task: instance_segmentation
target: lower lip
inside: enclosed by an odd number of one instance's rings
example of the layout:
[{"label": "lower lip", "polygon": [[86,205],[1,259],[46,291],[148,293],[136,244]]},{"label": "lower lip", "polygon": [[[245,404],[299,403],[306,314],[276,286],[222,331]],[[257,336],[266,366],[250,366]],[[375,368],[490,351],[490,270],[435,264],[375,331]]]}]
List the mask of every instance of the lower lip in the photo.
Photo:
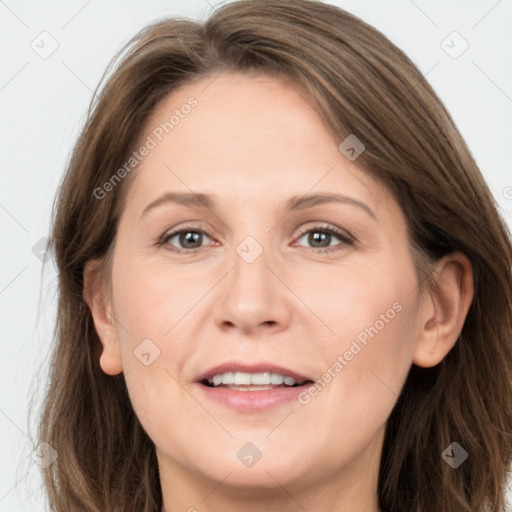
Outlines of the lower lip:
[{"label": "lower lip", "polygon": [[198,383],[204,394],[210,399],[221,404],[243,412],[255,412],[267,410],[298,399],[300,393],[307,389],[308,385],[304,385],[295,387],[283,387],[265,390],[253,391],[242,391],[232,390],[226,387],[209,387],[202,384]]}]

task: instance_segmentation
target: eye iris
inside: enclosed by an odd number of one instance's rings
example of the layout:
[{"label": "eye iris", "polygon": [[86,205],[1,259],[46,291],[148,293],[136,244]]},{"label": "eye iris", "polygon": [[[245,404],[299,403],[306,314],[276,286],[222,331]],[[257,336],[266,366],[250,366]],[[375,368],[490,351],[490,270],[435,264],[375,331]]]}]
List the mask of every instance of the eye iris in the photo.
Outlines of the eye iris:
[{"label": "eye iris", "polygon": [[[179,240],[183,247],[190,248],[194,248],[198,246],[196,246],[191,247],[187,244],[190,242],[193,243],[198,241],[201,242],[201,233],[195,232],[187,231],[181,233],[180,238]],[[199,243],[200,247],[201,243]]]},{"label": "eye iris", "polygon": [[[330,238],[326,238],[328,237],[332,236],[328,233],[318,231],[314,231],[310,233],[308,242],[315,246],[315,243],[320,242],[325,242],[326,239],[330,242]],[[326,245],[322,245],[320,246],[322,247],[326,247]],[[328,242],[327,246],[329,246]]]},{"label": "eye iris", "polygon": [[[179,237],[179,244],[181,244],[182,248],[189,249],[193,249],[201,247],[202,243],[203,233],[200,231],[184,230],[174,235]],[[329,247],[332,235],[329,231],[311,230],[308,235],[308,241],[314,248],[322,248]]]}]

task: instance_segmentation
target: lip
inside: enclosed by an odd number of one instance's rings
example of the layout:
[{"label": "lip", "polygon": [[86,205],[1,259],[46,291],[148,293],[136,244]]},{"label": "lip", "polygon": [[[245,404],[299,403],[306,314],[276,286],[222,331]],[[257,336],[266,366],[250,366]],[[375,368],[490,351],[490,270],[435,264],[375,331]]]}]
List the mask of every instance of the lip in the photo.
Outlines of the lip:
[{"label": "lip", "polygon": [[[230,361],[215,366],[200,374],[196,380],[196,384],[208,399],[241,412],[257,412],[267,410],[298,399],[298,395],[313,383],[314,379],[282,366],[267,362],[254,362],[248,363],[240,361]],[[247,391],[233,390],[226,387],[208,387],[202,383],[207,379],[211,379],[214,375],[235,371],[250,373],[275,373],[292,377],[299,382],[306,381],[303,385],[292,387],[277,387],[273,389],[254,391]]]},{"label": "lip", "polygon": [[200,383],[196,383],[205,397],[224,406],[246,413],[263,411],[278,407],[294,400],[298,401],[299,394],[305,391],[312,383],[308,382],[303,385],[295,387],[281,387],[273,389],[256,391],[240,391],[234,390],[224,387],[219,387],[215,388],[206,386]]},{"label": "lip", "polygon": [[[196,378],[196,382],[200,383],[205,380],[213,378],[214,375],[230,372],[259,373],[263,373],[267,372],[272,373],[276,373],[292,377],[299,382],[310,380],[314,380],[313,378],[294,371],[283,366],[280,366],[270,362],[257,362],[247,363],[240,361],[229,361],[215,366],[207,370]],[[256,391],[251,392],[252,393],[260,393]]]}]

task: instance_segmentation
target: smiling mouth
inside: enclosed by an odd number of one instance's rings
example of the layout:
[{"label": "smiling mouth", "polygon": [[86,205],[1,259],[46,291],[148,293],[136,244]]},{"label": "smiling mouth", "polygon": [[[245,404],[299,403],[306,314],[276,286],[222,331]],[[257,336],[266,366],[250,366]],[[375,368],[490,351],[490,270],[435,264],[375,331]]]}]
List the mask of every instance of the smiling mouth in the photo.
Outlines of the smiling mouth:
[{"label": "smiling mouth", "polygon": [[249,385],[245,384],[223,384],[215,385],[207,379],[201,380],[201,384],[207,387],[217,389],[225,388],[238,391],[257,391],[277,389],[284,388],[292,388],[301,387],[309,385],[314,382],[310,380],[304,381],[300,383],[296,382],[290,385],[284,383],[276,385],[274,384],[266,384],[262,385],[250,384]]},{"label": "smiling mouth", "polygon": [[248,372],[230,371],[224,372],[216,370],[208,373],[196,381],[207,398],[222,405],[243,413],[257,413],[281,406],[294,400],[303,393],[305,388],[314,383],[311,379],[294,372],[279,373],[270,371],[256,372]]},{"label": "smiling mouth", "polygon": [[309,376],[300,373],[272,363],[264,362],[250,364],[238,361],[233,361],[222,364],[212,368],[198,377],[196,382],[205,388],[213,391],[220,396],[231,391],[240,392],[254,392],[259,391],[263,393],[273,391],[280,394],[285,393],[286,388],[298,388],[314,383]]}]

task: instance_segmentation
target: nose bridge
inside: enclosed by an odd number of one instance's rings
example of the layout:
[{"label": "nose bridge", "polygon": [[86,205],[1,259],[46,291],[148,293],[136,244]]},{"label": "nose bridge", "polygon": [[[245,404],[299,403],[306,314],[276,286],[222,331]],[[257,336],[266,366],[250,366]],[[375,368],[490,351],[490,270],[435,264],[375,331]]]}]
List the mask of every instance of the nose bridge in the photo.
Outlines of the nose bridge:
[{"label": "nose bridge", "polygon": [[230,258],[230,266],[232,270],[226,278],[221,295],[218,299],[216,317],[218,322],[224,324],[228,323],[239,327],[246,331],[256,328],[263,324],[268,325],[283,324],[287,322],[288,316],[288,310],[284,288],[271,270],[273,263],[277,260],[272,253],[271,236],[265,236],[265,228],[260,225],[257,235],[247,235],[234,247],[234,251]]},{"label": "nose bridge", "polygon": [[248,235],[235,247],[236,257],[233,255],[234,276],[233,279],[238,281],[241,285],[245,282],[255,288],[259,287],[263,290],[268,289],[272,286],[268,282],[270,273],[267,267],[272,259],[272,255],[270,253],[269,244],[267,239],[259,241],[252,235]]},{"label": "nose bridge", "polygon": [[253,235],[247,235],[235,248],[235,253],[232,258],[233,272],[230,278],[231,282],[231,292],[238,296],[238,301],[261,306],[268,302],[271,298],[274,285],[272,281],[273,276],[268,267],[273,258],[270,252],[268,240],[262,240],[261,235],[257,235],[261,242]]}]

